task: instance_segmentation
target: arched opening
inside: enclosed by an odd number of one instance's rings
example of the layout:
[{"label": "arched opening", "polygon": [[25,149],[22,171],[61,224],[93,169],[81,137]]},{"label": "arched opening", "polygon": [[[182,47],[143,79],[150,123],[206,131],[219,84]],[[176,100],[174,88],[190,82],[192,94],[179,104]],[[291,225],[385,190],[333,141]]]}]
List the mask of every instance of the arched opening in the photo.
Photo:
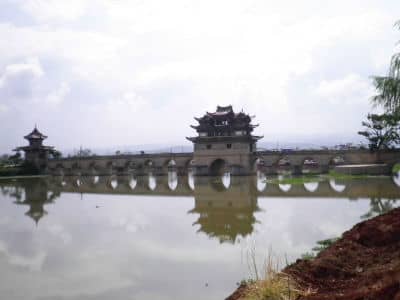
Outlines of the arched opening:
[{"label": "arched opening", "polygon": [[291,174],[292,172],[292,165],[290,159],[286,156],[282,157],[276,162],[277,169],[277,173],[280,174]]},{"label": "arched opening", "polygon": [[345,160],[343,156],[339,155],[336,156],[330,159],[329,164],[331,166],[341,165],[345,164]]},{"label": "arched opening", "polygon": [[277,165],[280,167],[286,167],[291,165],[290,159],[287,157],[282,157],[277,161]]},{"label": "arched opening", "polygon": [[144,162],[144,172],[147,173],[152,173],[155,167],[155,163],[150,159],[149,159]]},{"label": "arched opening", "polygon": [[340,193],[344,191],[346,189],[346,185],[342,184],[340,184],[336,183],[335,179],[330,179],[329,182],[330,187],[336,192]]},{"label": "arched opening", "polygon": [[135,162],[131,161],[127,161],[124,167],[125,167],[125,170],[129,173],[135,172],[133,171],[136,169],[136,165]]},{"label": "arched opening", "polygon": [[231,177],[230,173],[227,172],[222,175],[221,181],[224,187],[227,189],[230,187],[231,181]]},{"label": "arched opening", "polygon": [[267,183],[267,179],[265,174],[259,171],[257,171],[257,180],[256,184],[257,190],[258,192],[262,192],[266,189]]},{"label": "arched opening", "polygon": [[100,178],[100,177],[96,175],[97,176],[93,176],[93,178],[92,183],[95,185],[99,182]]},{"label": "arched opening", "polygon": [[303,159],[302,168],[302,173],[305,174],[315,173],[318,172],[319,168],[319,166],[318,162],[314,159],[310,157]]},{"label": "arched opening", "polygon": [[191,160],[186,161],[185,165],[185,169],[189,172],[187,173],[192,172],[194,171],[195,161],[193,159],[189,159]]},{"label": "arched opening", "polygon": [[128,183],[128,185],[132,191],[133,190],[136,188],[137,184],[137,179],[135,177],[131,177]]},{"label": "arched opening", "polygon": [[253,171],[256,172],[262,172],[265,165],[265,163],[263,159],[259,158],[258,158],[254,161],[253,166]]},{"label": "arched opening", "polygon": [[176,165],[176,161],[173,159],[169,159],[169,161],[168,159],[164,165],[168,167],[175,167]]},{"label": "arched opening", "polygon": [[194,191],[195,187],[195,180],[194,173],[191,169],[189,172],[188,170],[188,185],[191,190]]},{"label": "arched opening", "polygon": [[60,185],[61,187],[65,187],[67,185],[67,181],[65,179],[63,175],[61,178],[60,176]]},{"label": "arched opening", "polygon": [[74,182],[75,186],[79,188],[83,183],[84,182],[80,179],[82,178],[77,178]]},{"label": "arched opening", "polygon": [[152,191],[154,191],[155,190],[157,185],[156,178],[151,172],[148,177],[148,188]]},{"label": "arched opening", "polygon": [[286,193],[286,192],[290,191],[290,190],[292,186],[291,184],[285,184],[281,183],[283,184],[278,184],[278,186],[281,191]]},{"label": "arched opening", "polygon": [[304,182],[304,186],[303,184],[305,190],[312,193],[316,191],[317,191],[317,190],[319,186],[319,182],[306,182],[305,184]]},{"label": "arched opening", "polygon": [[170,171],[172,170],[168,171],[168,188],[173,191],[177,188],[178,182],[178,176],[176,171]]},{"label": "arched opening", "polygon": [[150,168],[154,166],[154,164],[152,160],[150,159],[149,159],[145,161],[144,164],[145,167],[150,167]]},{"label": "arched opening", "polygon": [[175,160],[174,159],[171,159],[167,160],[164,164],[164,168],[166,168],[169,175],[170,172],[176,172],[177,170],[177,164]]},{"label": "arched opening", "polygon": [[117,176],[112,176],[109,180],[109,185],[114,191],[118,186],[118,181],[116,177]]},{"label": "arched opening", "polygon": [[211,164],[209,168],[209,174],[212,176],[222,176],[225,172],[226,174],[226,164],[225,160],[221,159],[215,159]]},{"label": "arched opening", "polygon": [[285,193],[290,191],[292,187],[292,184],[288,183],[284,183],[285,179],[285,177],[281,175],[279,175],[278,178],[278,180],[283,183],[279,183],[278,185],[278,187],[282,192],[286,192]]}]

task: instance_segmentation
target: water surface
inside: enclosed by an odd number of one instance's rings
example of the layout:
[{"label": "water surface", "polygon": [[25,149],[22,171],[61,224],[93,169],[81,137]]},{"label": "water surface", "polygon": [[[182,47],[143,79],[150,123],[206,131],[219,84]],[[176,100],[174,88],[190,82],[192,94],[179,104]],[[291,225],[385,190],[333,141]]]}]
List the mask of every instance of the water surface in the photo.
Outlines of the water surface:
[{"label": "water surface", "polygon": [[223,299],[235,289],[236,283],[249,276],[248,257],[250,249],[255,249],[261,259],[270,249],[292,261],[315,246],[316,241],[339,236],[359,221],[386,211],[400,204],[399,178],[377,178],[342,181],[327,180],[302,184],[272,184],[262,175],[255,177],[232,177],[226,174],[221,178],[193,177],[179,177],[172,172],[166,177],[156,177],[152,175],[141,177],[126,176],[94,177],[54,177],[39,179],[0,180],[0,294],[2,299],[114,299]]}]

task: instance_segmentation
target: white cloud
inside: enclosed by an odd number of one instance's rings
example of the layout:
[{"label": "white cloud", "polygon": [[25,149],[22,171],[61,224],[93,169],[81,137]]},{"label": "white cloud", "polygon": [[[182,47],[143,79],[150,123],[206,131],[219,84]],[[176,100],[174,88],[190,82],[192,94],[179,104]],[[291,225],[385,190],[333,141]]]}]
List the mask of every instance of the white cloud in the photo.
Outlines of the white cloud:
[{"label": "white cloud", "polygon": [[[337,130],[338,122],[329,116],[338,113],[342,118],[354,118],[354,124],[358,124],[362,114],[369,109],[370,85],[368,76],[386,71],[385,56],[388,60],[397,38],[392,26],[396,18],[395,12],[400,5],[395,3],[383,5],[373,1],[339,1],[323,5],[318,1],[310,0],[297,4],[290,1],[258,1],[221,0],[217,2],[206,0],[200,2],[175,0],[164,2],[155,0],[143,1],[52,1],[30,0],[17,3],[37,21],[30,26],[15,25],[11,19],[8,23],[0,23],[0,66],[12,65],[28,57],[38,57],[43,66],[39,65],[44,74],[35,78],[35,91],[27,96],[43,104],[42,110],[53,104],[72,105],[57,118],[69,121],[78,118],[82,121],[80,128],[72,123],[63,142],[75,143],[78,131],[83,140],[90,140],[94,147],[106,143],[126,144],[125,130],[111,130],[129,128],[135,143],[149,143],[152,139],[184,142],[184,136],[191,133],[188,128],[193,116],[215,108],[216,104],[233,104],[235,108],[257,115],[260,126],[257,133],[272,136],[271,129],[278,123],[281,137],[308,132],[314,134]],[[147,134],[136,124],[145,122],[148,116],[162,124],[162,129],[146,129]],[[102,134],[86,136],[81,129],[86,121],[90,133],[94,123]],[[27,119],[34,113],[35,108],[26,105]],[[49,116],[48,127],[58,126]],[[358,132],[354,125],[347,131]],[[69,102],[61,100],[73,94]],[[169,121],[174,113],[174,122]],[[113,136],[109,141],[104,136]]]},{"label": "white cloud", "polygon": [[70,87],[68,83],[64,82],[62,82],[60,86],[55,90],[50,93],[46,98],[46,100],[48,103],[55,104],[59,104],[64,101],[64,99],[70,91]]},{"label": "white cloud", "polygon": [[62,21],[71,21],[81,17],[84,13],[88,4],[86,0],[70,0],[66,1],[54,0],[23,0],[21,6],[23,10],[29,14],[35,19],[39,21],[47,21],[51,20]]},{"label": "white cloud", "polygon": [[6,113],[9,109],[9,107],[7,105],[0,103],[0,114],[2,113]]},{"label": "white cloud", "polygon": [[4,71],[0,78],[0,92],[2,97],[8,97],[14,99],[28,98],[32,95],[34,86],[34,81],[43,76],[44,74],[38,58],[28,59],[27,58],[26,62],[20,63],[10,64],[6,66]]},{"label": "white cloud", "polygon": [[322,98],[333,102],[338,103],[345,101],[366,102],[366,99],[368,99],[368,95],[372,95],[373,89],[369,78],[363,78],[357,74],[349,74],[342,78],[337,79],[333,80],[324,80],[320,82],[315,91],[316,95]]}]

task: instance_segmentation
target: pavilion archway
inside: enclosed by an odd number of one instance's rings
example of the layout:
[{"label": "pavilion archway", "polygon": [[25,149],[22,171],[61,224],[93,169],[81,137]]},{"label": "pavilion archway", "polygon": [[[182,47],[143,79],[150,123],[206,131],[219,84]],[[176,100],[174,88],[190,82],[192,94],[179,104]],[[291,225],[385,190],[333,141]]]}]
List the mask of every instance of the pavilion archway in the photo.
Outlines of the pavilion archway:
[{"label": "pavilion archway", "polygon": [[227,170],[227,162],[224,160],[219,158],[219,159],[214,160],[210,165],[209,168],[209,174],[212,176],[222,176]]}]

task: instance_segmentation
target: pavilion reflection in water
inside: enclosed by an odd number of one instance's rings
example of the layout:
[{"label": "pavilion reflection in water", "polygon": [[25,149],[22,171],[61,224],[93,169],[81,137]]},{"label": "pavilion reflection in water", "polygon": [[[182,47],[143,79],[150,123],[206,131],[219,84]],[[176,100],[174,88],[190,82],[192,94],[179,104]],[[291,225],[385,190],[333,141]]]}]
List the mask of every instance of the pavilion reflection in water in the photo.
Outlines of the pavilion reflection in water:
[{"label": "pavilion reflection in water", "polygon": [[194,192],[195,207],[188,213],[198,214],[198,220],[192,224],[200,227],[197,232],[203,232],[212,238],[216,238],[222,243],[226,242],[235,243],[239,237],[245,237],[252,234],[256,223],[255,212],[260,211],[257,201],[257,193],[255,192],[254,185],[250,182],[252,178],[248,177],[234,177],[228,180],[225,174],[220,178],[201,177],[196,179],[196,188]]},{"label": "pavilion reflection in water", "polygon": [[155,176],[151,173],[146,176],[135,176],[131,175],[119,176],[103,176],[53,177],[10,180],[0,180],[0,190],[2,194],[14,199],[15,204],[28,206],[29,208],[25,215],[33,219],[37,224],[47,213],[43,206],[53,203],[62,193],[101,194],[177,196],[194,197],[194,207],[187,213],[197,215],[197,220],[191,225],[199,228],[197,232],[206,234],[212,238],[218,239],[221,243],[226,242],[235,243],[239,237],[245,237],[253,233],[255,226],[258,222],[254,214],[260,210],[258,203],[258,197],[271,197],[344,198],[354,200],[361,198],[370,198],[370,211],[363,215],[364,218],[384,212],[397,205],[400,194],[400,179],[396,175],[392,180],[379,178],[345,181],[336,181],[332,179],[318,182],[309,182],[302,184],[272,184],[267,181],[264,175],[260,174],[250,177],[230,177],[228,173],[220,177],[195,177],[190,173],[186,176],[179,176],[173,172],[169,172],[167,176]]},{"label": "pavilion reflection in water", "polygon": [[[54,203],[54,200],[60,196],[60,191],[56,190],[50,190],[48,181],[42,179],[36,178],[30,179],[24,179],[13,182],[9,182],[3,185],[0,184],[2,193],[15,198],[14,204],[19,205],[24,205],[30,208],[26,211],[25,215],[29,217],[34,220],[35,224],[38,225],[40,219],[47,215],[47,211],[44,209],[44,205]],[[8,193],[5,191],[13,191]]]}]

